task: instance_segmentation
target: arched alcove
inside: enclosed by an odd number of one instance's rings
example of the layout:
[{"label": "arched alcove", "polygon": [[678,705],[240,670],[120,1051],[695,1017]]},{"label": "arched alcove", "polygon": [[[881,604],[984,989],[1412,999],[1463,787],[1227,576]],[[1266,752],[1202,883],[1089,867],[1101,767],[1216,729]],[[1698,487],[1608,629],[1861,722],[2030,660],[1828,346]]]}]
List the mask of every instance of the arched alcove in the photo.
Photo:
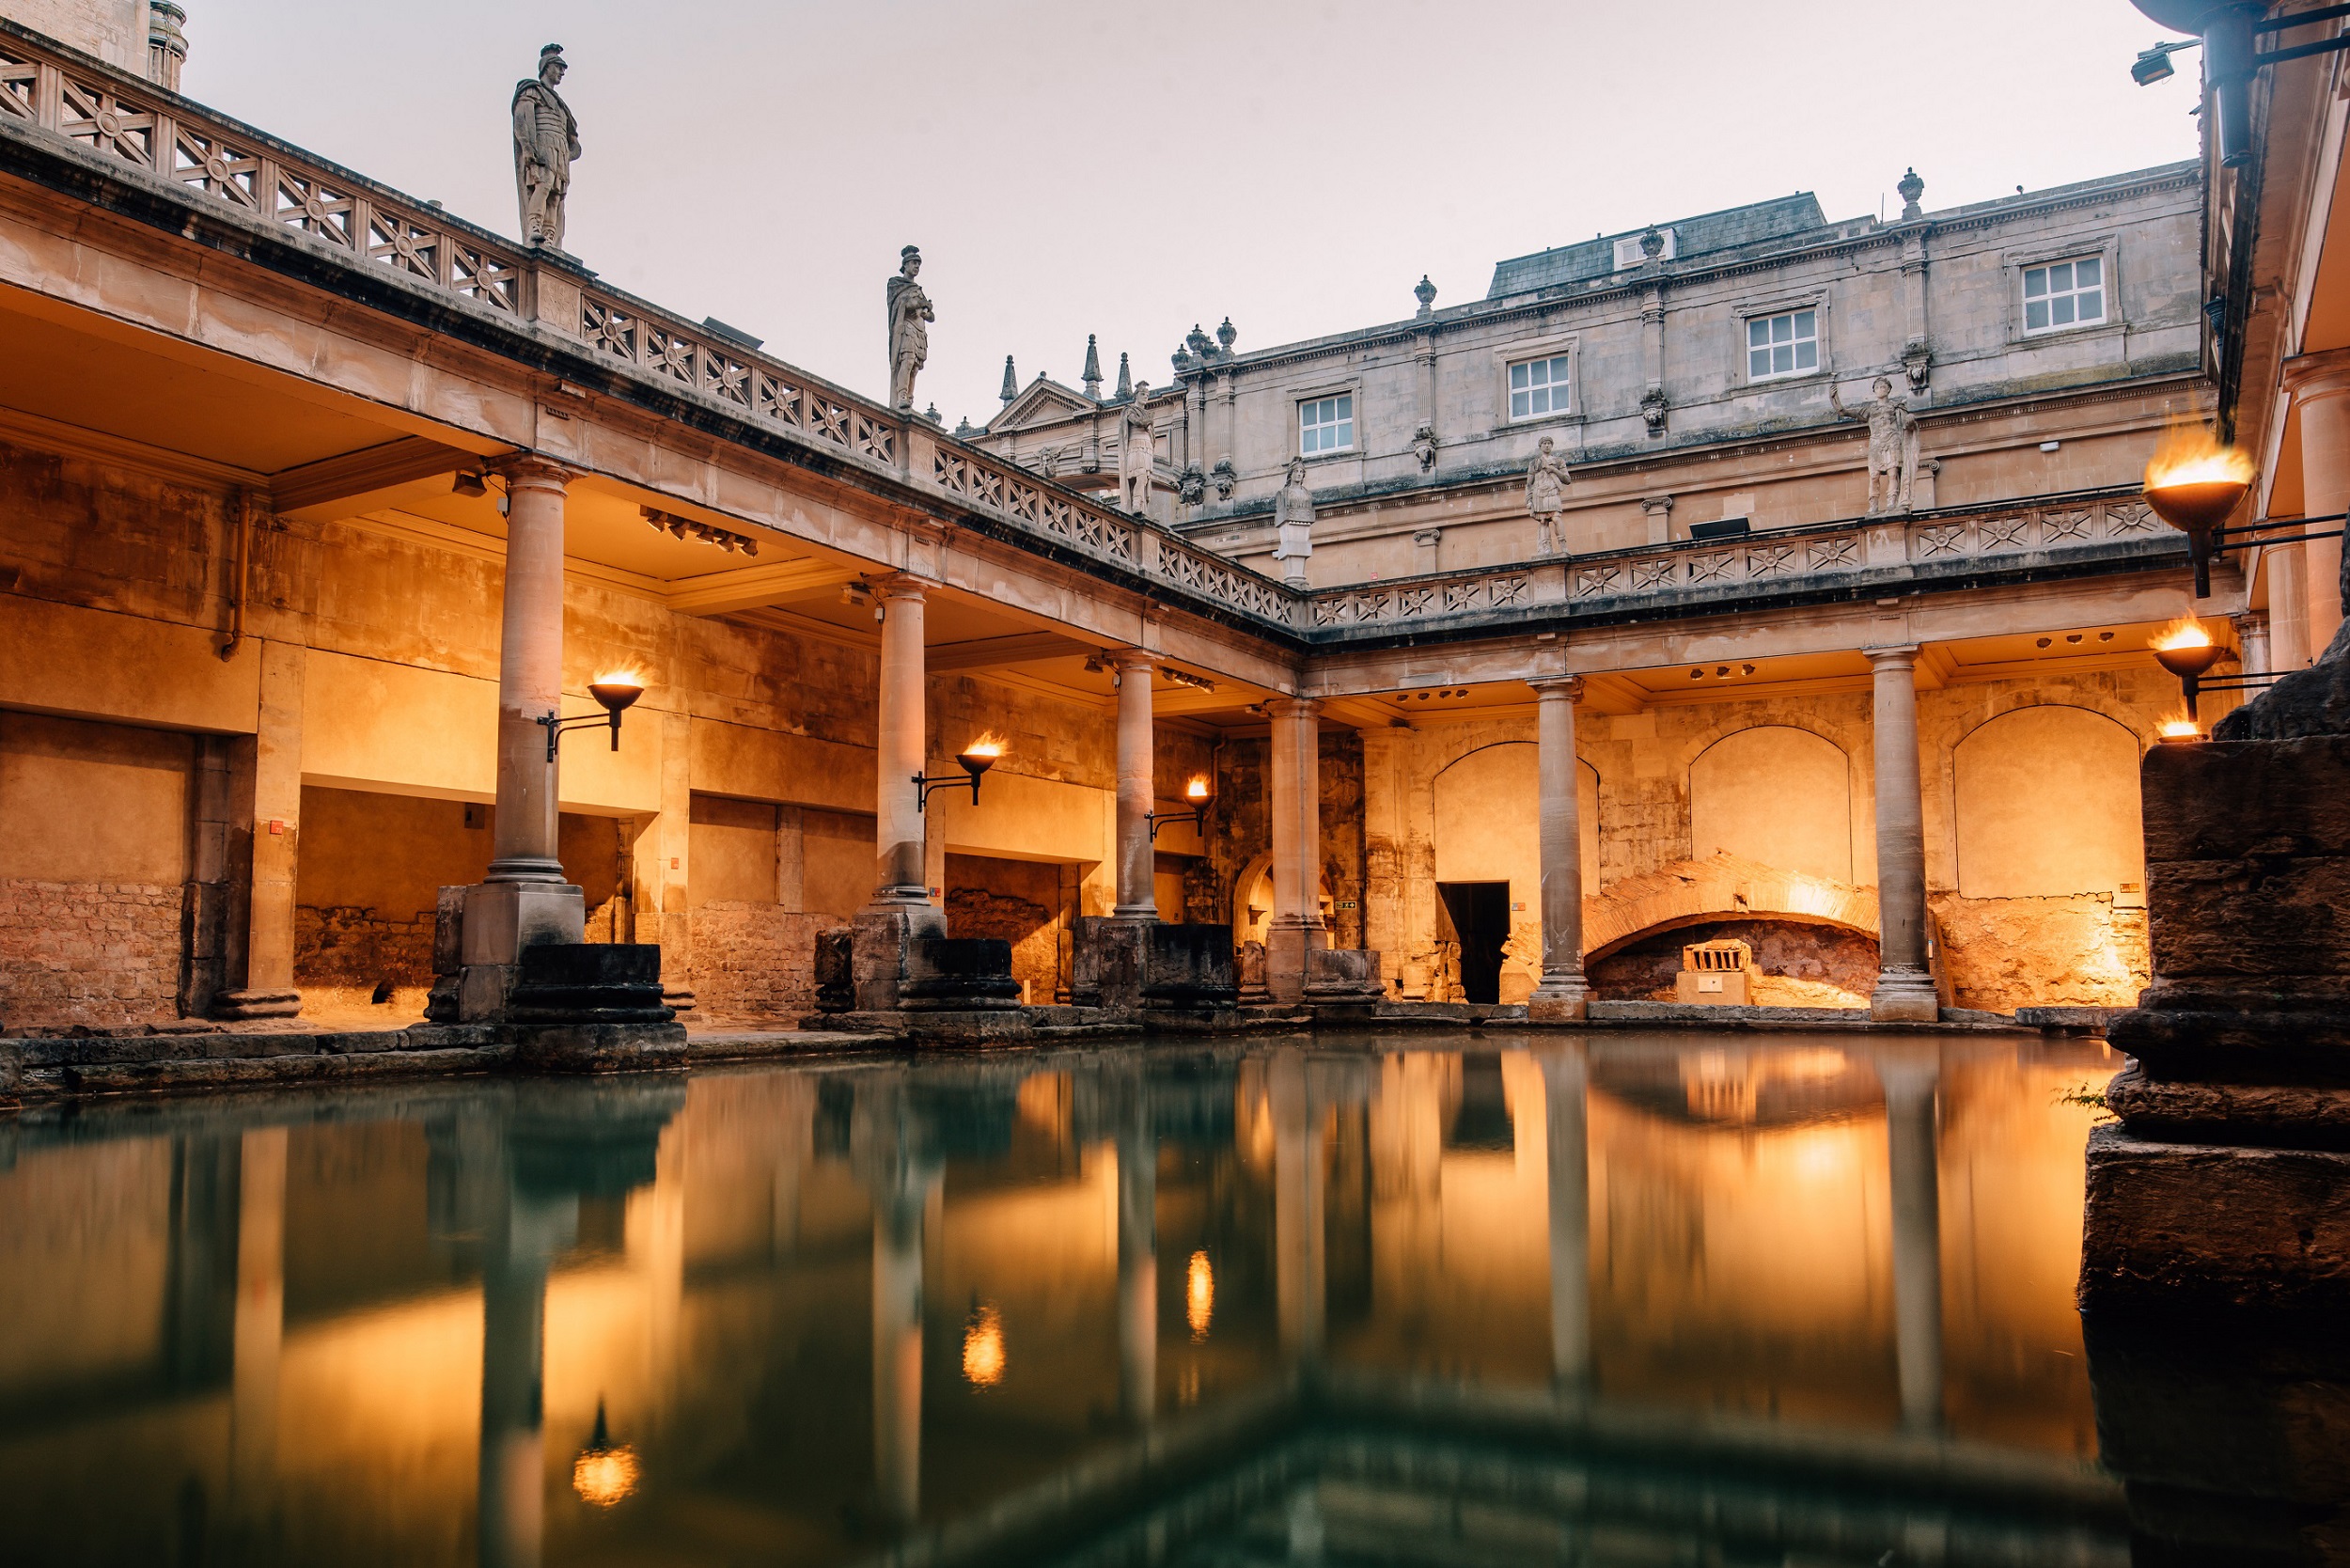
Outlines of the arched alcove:
[{"label": "arched alcove", "polygon": [[1962,739],[1953,752],[1958,888],[1963,897],[1984,899],[2107,894],[2143,887],[2144,865],[2137,738],[2120,723],[2084,708],[2052,705],[2016,709],[1987,721]]},{"label": "arched alcove", "polygon": [[1849,760],[1839,746],[1811,731],[1780,725],[1737,730],[1716,742],[1692,762],[1689,773],[1691,859],[1701,861],[1718,854],[1835,883],[1850,883],[1853,877],[1852,807]]},{"label": "arched alcove", "polygon": [[[1438,929],[1460,945],[1461,984],[1470,1001],[1522,1002],[1539,979],[1541,937],[1540,766],[1538,745],[1528,742],[1506,742],[1477,748],[1446,766],[1434,778],[1434,849],[1438,899],[1444,913]],[[1582,892],[1589,897],[1599,889],[1599,780],[1595,770],[1578,758],[1576,772]]]}]

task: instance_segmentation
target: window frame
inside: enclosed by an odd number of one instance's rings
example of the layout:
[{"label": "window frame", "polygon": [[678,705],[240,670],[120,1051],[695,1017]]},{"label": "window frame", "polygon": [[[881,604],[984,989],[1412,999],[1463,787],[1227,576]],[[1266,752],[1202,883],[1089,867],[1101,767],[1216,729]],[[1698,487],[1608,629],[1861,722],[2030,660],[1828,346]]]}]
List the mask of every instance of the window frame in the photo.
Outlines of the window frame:
[{"label": "window frame", "polygon": [[[1818,374],[1825,356],[1821,315],[1816,306],[1799,305],[1787,309],[1755,312],[1742,318],[1739,348],[1747,368],[1746,380],[1750,384],[1788,382]],[[1782,319],[1790,321],[1790,356],[1798,353],[1802,344],[1809,342],[1814,350],[1812,365],[1793,364],[1785,371],[1774,368],[1758,373],[1753,369],[1753,357],[1757,350],[1752,334],[1757,323],[1774,323]],[[1796,319],[1808,314],[1812,317],[1812,330],[1808,337],[1795,336]],[[1773,355],[1779,345],[1775,338],[1767,338],[1760,351]]]},{"label": "window frame", "polygon": [[[1834,319],[1830,290],[1825,286],[1739,301],[1731,306],[1734,326],[1729,344],[1731,359],[1730,385],[1733,391],[1776,388],[1832,378],[1836,374],[1833,343]],[[1750,321],[1807,310],[1815,313],[1816,363],[1813,367],[1757,377],[1750,373],[1749,345]]]},{"label": "window frame", "polygon": [[[1358,384],[1351,382],[1345,384],[1292,393],[1290,400],[1292,412],[1291,455],[1313,463],[1323,460],[1363,455],[1363,443],[1361,392]],[[1308,405],[1340,399],[1349,400],[1345,420],[1349,432],[1347,445],[1324,447],[1312,451],[1306,451],[1304,412]]]},{"label": "window frame", "polygon": [[[1586,422],[1588,405],[1582,382],[1579,334],[1554,332],[1532,337],[1509,340],[1490,349],[1494,404],[1489,434],[1547,426],[1580,426]],[[1568,407],[1517,417],[1511,413],[1511,371],[1513,366],[1560,358],[1567,359]]]},{"label": "window frame", "polygon": [[[1567,416],[1576,412],[1579,388],[1576,384],[1574,357],[1571,352],[1559,351],[1523,355],[1512,354],[1503,367],[1503,422],[1513,425],[1543,421]],[[1562,405],[1554,390],[1561,384],[1558,380],[1546,380],[1543,390],[1553,390],[1549,407],[1522,414],[1515,412],[1514,401],[1520,390],[1514,384],[1514,374],[1520,368],[1545,367],[1546,377],[1552,373],[1548,368],[1563,367],[1565,398]],[[1530,385],[1525,389],[1530,402],[1535,388]]]},{"label": "window frame", "polygon": [[[2122,308],[2122,270],[2119,265],[2118,234],[2110,231],[2077,235],[2007,251],[2000,256],[2010,305],[2007,341],[2011,348],[2040,344],[2071,337],[2126,333],[2130,325]],[[2025,274],[2034,269],[2087,259],[2099,260],[2106,315],[2100,321],[2028,328]]]}]

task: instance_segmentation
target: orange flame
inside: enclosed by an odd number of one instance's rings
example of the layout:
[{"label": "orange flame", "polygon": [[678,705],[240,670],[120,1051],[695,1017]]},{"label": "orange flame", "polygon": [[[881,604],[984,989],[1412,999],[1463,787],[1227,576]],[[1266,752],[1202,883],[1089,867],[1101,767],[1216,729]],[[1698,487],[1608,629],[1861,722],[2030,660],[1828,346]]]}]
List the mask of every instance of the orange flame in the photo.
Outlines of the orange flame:
[{"label": "orange flame", "polygon": [[977,1388],[993,1388],[1001,1382],[1005,1372],[1007,1357],[1003,1330],[998,1310],[992,1303],[975,1309],[966,1327],[962,1355],[962,1368],[967,1381]]},{"label": "orange flame", "polygon": [[1203,1341],[1207,1337],[1212,1318],[1214,1288],[1212,1266],[1205,1250],[1196,1250],[1187,1266],[1185,1292],[1187,1323],[1195,1341]]},{"label": "orange flame", "polygon": [[1201,801],[1207,799],[1209,794],[1208,782],[1204,776],[1195,776],[1188,781],[1185,790],[1185,798],[1192,801]]},{"label": "orange flame", "polygon": [[2159,726],[2159,733],[2164,740],[2187,740],[2200,738],[2201,732],[2198,722],[2182,714],[2163,719]]},{"label": "orange flame", "polygon": [[2187,648],[2204,648],[2212,646],[2215,640],[2199,620],[2191,617],[2183,617],[2164,626],[2149,640],[2149,647],[2156,650],[2167,651]]},{"label": "orange flame", "polygon": [[2168,428],[2148,464],[2145,475],[2145,489],[2157,490],[2194,484],[2226,484],[2249,485],[2257,475],[2253,459],[2242,450],[2221,445],[2208,428],[2196,422],[2178,421]]},{"label": "orange flame", "polygon": [[624,669],[597,675],[591,683],[603,685],[621,685],[642,689],[646,683],[642,672],[632,669]]},{"label": "orange flame", "polygon": [[1007,743],[991,729],[964,748],[962,755],[999,757],[1007,750]]},{"label": "orange flame", "polygon": [[572,1483],[577,1496],[593,1506],[611,1508],[635,1492],[641,1469],[633,1449],[626,1444],[603,1448],[591,1448],[579,1455],[574,1464]]}]

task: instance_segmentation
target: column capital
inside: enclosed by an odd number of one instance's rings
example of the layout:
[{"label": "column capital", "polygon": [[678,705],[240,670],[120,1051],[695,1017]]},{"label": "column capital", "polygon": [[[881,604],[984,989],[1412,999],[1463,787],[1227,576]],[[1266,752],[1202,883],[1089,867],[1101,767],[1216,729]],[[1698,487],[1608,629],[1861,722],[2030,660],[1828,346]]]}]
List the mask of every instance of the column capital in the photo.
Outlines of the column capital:
[{"label": "column capital", "polygon": [[876,594],[884,600],[904,600],[922,601],[930,588],[939,585],[906,572],[893,572],[868,579]]},{"label": "column capital", "polygon": [[1877,668],[1913,668],[1922,645],[1914,643],[1863,647],[1860,651]]},{"label": "column capital", "polygon": [[1139,670],[1147,672],[1155,668],[1160,659],[1159,654],[1138,648],[1122,648],[1109,651],[1105,655],[1107,662],[1121,672]]},{"label": "column capital", "polygon": [[2350,392],[2350,348],[2337,348],[2289,357],[2281,365],[2280,383],[2284,389],[2304,402],[2338,397]]},{"label": "column capital", "polygon": [[1563,699],[1571,703],[1579,702],[1585,694],[1585,679],[1579,675],[1562,675],[1558,676],[1528,679],[1527,683],[1544,699]]},{"label": "column capital", "polygon": [[1317,699],[1290,697],[1275,697],[1267,699],[1263,705],[1269,714],[1277,718],[1303,717],[1320,717],[1323,704]]},{"label": "column capital", "polygon": [[487,470],[507,479],[509,488],[518,485],[564,492],[570,483],[580,477],[580,470],[548,456],[535,452],[525,451],[511,454],[484,464]]}]

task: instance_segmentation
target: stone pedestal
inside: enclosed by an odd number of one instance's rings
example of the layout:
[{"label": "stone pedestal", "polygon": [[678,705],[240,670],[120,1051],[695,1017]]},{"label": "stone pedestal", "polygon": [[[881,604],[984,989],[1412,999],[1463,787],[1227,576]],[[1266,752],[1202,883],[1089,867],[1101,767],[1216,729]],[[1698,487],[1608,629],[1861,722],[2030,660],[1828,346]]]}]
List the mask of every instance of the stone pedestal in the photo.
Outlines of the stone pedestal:
[{"label": "stone pedestal", "polygon": [[521,978],[524,954],[536,945],[578,945],[585,930],[584,892],[577,886],[555,882],[486,882],[466,889],[462,926],[462,965],[457,983],[458,1016],[462,1022],[490,1022],[501,1018]]},{"label": "stone pedestal", "polygon": [[1323,948],[1308,950],[1302,998],[1323,1014],[1370,1016],[1386,994],[1378,951]]},{"label": "stone pedestal", "polygon": [[927,1043],[973,1045],[1023,1043],[1030,1036],[1018,981],[1012,978],[1010,945],[1004,939],[926,937],[912,945],[908,976],[901,990],[901,1003],[909,1035]]},{"label": "stone pedestal", "polygon": [[1113,917],[1081,917],[1073,922],[1071,1002],[1077,1007],[1101,1009],[1123,1015],[1140,1008],[1150,938],[1155,923]]},{"label": "stone pedestal", "polygon": [[914,975],[916,948],[921,941],[946,937],[945,913],[924,902],[886,908],[870,908],[854,917],[851,930],[849,984],[854,1011],[868,1012],[894,1011],[901,1007],[903,986]]},{"label": "stone pedestal", "polygon": [[1142,1005],[1150,1012],[1213,1012],[1232,1008],[1238,997],[1231,929],[1228,924],[1158,924],[1151,927],[1145,966]]},{"label": "stone pedestal", "polygon": [[2338,658],[2294,675],[2220,722],[2210,743],[2156,745],[2141,766],[2154,984],[2109,1027],[2112,1044],[2135,1059],[2107,1090],[2120,1124],[2098,1128],[2090,1139],[2080,1295],[2104,1459],[2128,1484],[2136,1562],[2335,1562],[2350,1556],[2350,1371],[2340,1326],[2350,1305],[2350,660]]}]

